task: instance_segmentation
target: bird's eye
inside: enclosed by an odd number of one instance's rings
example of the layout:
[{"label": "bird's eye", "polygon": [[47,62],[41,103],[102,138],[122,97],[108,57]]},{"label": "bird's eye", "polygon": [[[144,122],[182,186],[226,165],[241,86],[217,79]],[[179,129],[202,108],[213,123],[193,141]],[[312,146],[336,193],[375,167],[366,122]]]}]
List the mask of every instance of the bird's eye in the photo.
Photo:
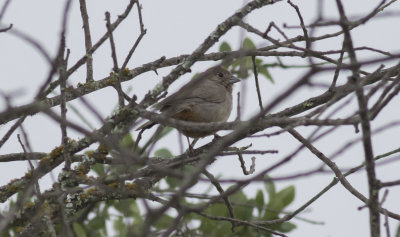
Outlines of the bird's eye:
[{"label": "bird's eye", "polygon": [[220,78],[223,78],[224,74],[220,72],[218,74],[217,72],[217,76]]}]

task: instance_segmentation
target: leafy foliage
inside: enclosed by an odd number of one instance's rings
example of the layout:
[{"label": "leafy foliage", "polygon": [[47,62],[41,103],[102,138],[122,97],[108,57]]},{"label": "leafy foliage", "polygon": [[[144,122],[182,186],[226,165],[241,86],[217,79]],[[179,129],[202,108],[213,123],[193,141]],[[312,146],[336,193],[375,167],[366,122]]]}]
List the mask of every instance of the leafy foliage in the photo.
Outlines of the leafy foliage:
[{"label": "leafy foliage", "polygon": [[[222,64],[232,72],[236,76],[242,79],[246,79],[250,77],[254,72],[254,67],[252,57],[246,56],[247,57],[242,57],[235,59],[231,61],[225,59]],[[255,62],[258,74],[262,75],[272,82],[274,82],[273,78],[268,69],[269,65],[259,58],[255,58]],[[244,38],[242,45],[242,50],[255,50],[256,46],[250,38]],[[222,52],[231,52],[232,50],[231,46],[225,41],[220,44],[219,51]]]},{"label": "leafy foliage", "polygon": [[[133,199],[109,201],[105,203],[99,203],[93,206],[85,221],[73,223],[73,229],[75,236],[83,237],[90,236],[109,236],[109,233],[113,233],[113,236],[127,236],[139,234],[144,222],[141,211],[137,201]],[[265,221],[279,218],[285,208],[291,204],[295,196],[295,190],[294,186],[289,186],[277,191],[274,183],[271,181],[265,183],[264,188],[257,191],[254,197],[249,197],[242,189],[229,196],[229,201],[231,202],[235,219],[247,221]],[[246,225],[237,225],[233,228],[231,222],[214,220],[194,213],[188,213],[182,219],[177,228],[177,232],[174,232],[173,236],[208,236],[212,237],[237,236],[272,236],[269,232],[253,228]],[[226,204],[221,201],[211,205],[204,210],[205,214],[215,217],[230,217]],[[175,221],[174,215],[164,214],[151,226],[157,231],[162,232],[168,229]],[[264,225],[264,227],[281,232],[290,232],[297,226],[290,222],[284,222],[284,223],[272,225]],[[173,177],[167,177],[166,182],[168,187],[163,189],[158,185],[156,189],[161,192],[175,189],[182,181]],[[155,151],[154,154],[159,157],[169,158],[174,155],[166,148],[162,148]],[[204,202],[196,203],[192,203],[190,199],[183,198],[183,204],[190,206],[194,206],[204,204]],[[96,173],[103,174],[104,170],[98,167],[94,167]],[[106,223],[111,221],[113,230],[108,230]],[[184,172],[192,172],[193,167],[185,167]],[[229,191],[232,187],[225,191]]]},{"label": "leafy foliage", "polygon": [[[142,212],[137,200],[133,199],[123,199],[96,203],[85,210],[80,211],[77,215],[83,221],[76,221],[72,223],[72,229],[74,236],[83,237],[92,236],[99,237],[112,235],[117,237],[134,236],[140,234],[145,221],[144,221]],[[283,210],[293,202],[295,195],[295,190],[294,186],[288,186],[278,191],[273,181],[265,182],[264,188],[257,191],[254,197],[249,197],[242,189],[229,196],[229,200],[232,205],[235,219],[247,221],[265,221],[277,219],[281,216]],[[245,225],[237,225],[232,228],[232,224],[227,221],[215,220],[190,212],[182,218],[175,231],[172,236],[208,236],[212,237],[237,236],[260,236],[271,237],[271,233]],[[228,209],[224,202],[220,201],[209,206],[202,212],[208,215],[215,217],[230,217]],[[175,217],[167,213],[160,216],[156,223],[152,223],[152,228],[160,233],[168,229],[175,222]],[[270,225],[264,225],[264,227],[284,233],[289,232],[297,227],[291,221],[278,224]],[[173,177],[166,178],[167,187],[161,188],[160,183],[155,189],[160,193],[175,189],[181,182],[181,180]],[[166,148],[161,148],[154,152],[155,156],[167,158],[171,158],[174,155]],[[95,165],[92,169],[98,176],[104,176],[108,168],[107,165]],[[191,199],[184,198],[182,201],[185,205],[194,207],[206,203],[204,202],[191,202]],[[4,236],[13,236],[18,232],[18,228],[13,228]],[[191,173],[194,167],[188,166],[183,169],[183,173]],[[134,141],[124,137],[123,142],[131,140],[124,144],[129,147],[130,143]],[[56,231],[57,233],[62,229],[56,225]],[[232,187],[224,191],[229,191]],[[209,193],[212,188],[205,193]],[[108,229],[112,225],[112,230]],[[46,234],[43,236],[51,236]],[[107,226],[108,223],[112,224]]]}]

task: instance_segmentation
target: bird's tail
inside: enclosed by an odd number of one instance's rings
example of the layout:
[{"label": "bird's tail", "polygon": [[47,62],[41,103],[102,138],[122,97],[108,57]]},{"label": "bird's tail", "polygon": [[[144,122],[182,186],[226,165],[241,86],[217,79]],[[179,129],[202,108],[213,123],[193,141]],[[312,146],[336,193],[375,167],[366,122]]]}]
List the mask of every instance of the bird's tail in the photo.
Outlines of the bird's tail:
[{"label": "bird's tail", "polygon": [[136,131],[141,130],[149,129],[155,125],[157,123],[150,121],[149,121],[145,123],[136,129]]},{"label": "bird's tail", "polygon": [[[159,125],[157,129],[152,136],[141,149],[139,153],[142,154],[146,151],[149,146],[153,144],[162,137],[162,133],[165,127],[166,126],[160,125]],[[146,124],[145,124],[141,126],[145,126],[142,129],[144,130],[149,128],[155,125],[157,123],[150,123],[148,126],[150,127],[145,127]]]}]

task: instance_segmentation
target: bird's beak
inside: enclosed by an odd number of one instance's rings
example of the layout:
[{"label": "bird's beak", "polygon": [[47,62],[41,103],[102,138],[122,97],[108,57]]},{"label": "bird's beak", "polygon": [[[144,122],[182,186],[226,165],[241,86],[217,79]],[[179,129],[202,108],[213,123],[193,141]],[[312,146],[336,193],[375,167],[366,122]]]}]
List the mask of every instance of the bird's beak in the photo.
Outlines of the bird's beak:
[{"label": "bird's beak", "polygon": [[233,76],[232,75],[229,79],[229,83],[232,84],[236,83],[240,81],[241,80]]}]

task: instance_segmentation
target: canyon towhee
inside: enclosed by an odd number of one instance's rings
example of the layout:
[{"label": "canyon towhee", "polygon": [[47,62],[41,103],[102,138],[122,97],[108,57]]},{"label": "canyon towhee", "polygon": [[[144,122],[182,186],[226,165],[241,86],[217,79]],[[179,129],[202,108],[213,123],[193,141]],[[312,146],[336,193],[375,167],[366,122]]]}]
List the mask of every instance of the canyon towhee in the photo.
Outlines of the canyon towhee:
[{"label": "canyon towhee", "polygon": [[[231,112],[232,106],[232,88],[233,84],[240,81],[228,71],[220,66],[215,66],[199,74],[190,82],[179,90],[179,91],[155,105],[154,107],[162,112],[163,115],[180,120],[195,122],[225,122],[228,118]],[[197,138],[202,137],[216,133],[214,132],[201,132],[197,131],[183,130],[182,133],[188,137]],[[149,121],[137,129],[137,130],[150,128],[156,123]]]}]

